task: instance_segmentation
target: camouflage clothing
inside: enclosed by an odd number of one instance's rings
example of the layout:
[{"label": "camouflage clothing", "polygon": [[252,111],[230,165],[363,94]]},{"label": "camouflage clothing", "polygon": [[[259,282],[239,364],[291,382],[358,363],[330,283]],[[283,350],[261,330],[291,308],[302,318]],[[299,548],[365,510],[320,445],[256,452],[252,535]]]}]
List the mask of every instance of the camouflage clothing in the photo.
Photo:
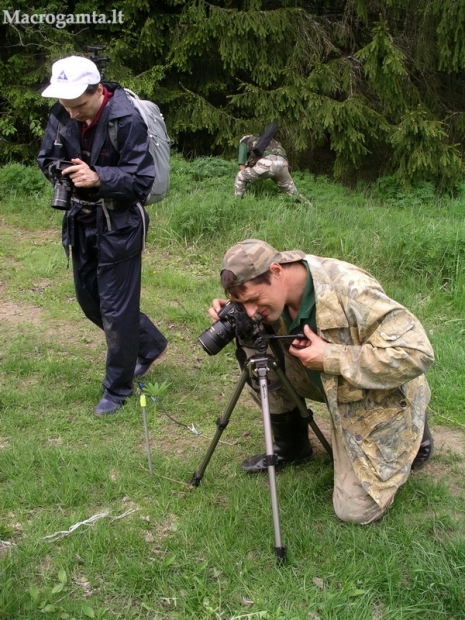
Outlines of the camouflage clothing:
[{"label": "camouflage clothing", "polygon": [[241,141],[239,149],[238,163],[241,165],[247,165],[245,169],[239,171],[236,177],[234,188],[236,197],[242,197],[245,193],[246,185],[261,179],[270,178],[274,181],[283,192],[290,195],[299,194],[289,172],[286,152],[280,143],[273,139],[263,153],[261,157],[257,160],[252,151],[258,140],[258,136],[245,136]]},{"label": "camouflage clothing", "polygon": [[[434,361],[434,354],[423,327],[409,311],[386,295],[378,282],[369,274],[356,266],[334,259],[308,255],[303,258],[309,268],[313,286],[305,289],[314,291],[316,312],[316,332],[326,342],[320,383],[289,350],[290,342],[279,341],[283,349],[286,375],[298,394],[305,398],[326,403],[331,416],[334,463],[334,488],[333,501],[336,514],[342,519],[359,523],[368,523],[380,517],[391,503],[397,490],[407,479],[422,439],[430,393],[424,373]],[[235,272],[239,284],[249,280],[268,269],[270,262],[284,263],[300,259],[298,251],[278,252],[262,241],[249,239],[233,247],[226,254],[221,268]],[[296,405],[283,388],[269,393],[270,414],[290,412]],[[273,327],[277,333],[289,333],[286,323],[282,317]],[[311,307],[304,293],[300,307]],[[271,371],[269,379],[273,383],[276,378]]]},{"label": "camouflage clothing", "polygon": [[[326,403],[332,418],[335,465],[335,481],[334,502],[336,511],[340,517],[342,497],[363,504],[367,514],[357,522],[365,523],[378,518],[391,503],[397,490],[408,478],[412,462],[418,451],[422,438],[430,392],[424,373],[434,360],[434,353],[424,330],[418,320],[405,308],[387,296],[378,282],[369,274],[356,266],[334,259],[307,255],[304,259],[309,266],[315,293],[317,334],[327,342],[323,363],[324,369],[320,374],[324,395],[320,392],[299,360],[288,352],[289,344],[284,346],[286,375],[300,396]],[[283,413],[293,409],[294,404],[284,390],[269,393],[270,413]],[[282,319],[274,329],[279,333],[287,333],[286,323]],[[255,249],[261,255],[266,253],[265,243]],[[344,452],[348,457],[345,464],[336,460]],[[350,481],[353,489],[341,488]],[[347,464],[351,464],[354,476],[347,470]],[[255,270],[261,271],[256,263]]]},{"label": "camouflage clothing", "polygon": [[[257,145],[260,139],[260,136],[244,136],[241,140],[239,148],[238,160],[238,164],[245,164],[250,167],[254,166],[260,157],[255,154],[253,150]],[[261,157],[266,157],[270,155],[276,155],[282,157],[287,161],[287,155],[285,150],[281,144],[277,140],[271,139],[268,145],[262,153]]]},{"label": "camouflage clothing", "polygon": [[[228,282],[228,291],[233,295],[234,289],[268,271],[273,263],[282,264],[301,261],[308,267],[307,282],[300,301],[299,313],[289,321],[290,315],[284,310],[280,320],[272,326],[278,334],[307,324],[326,342],[321,371],[306,369],[297,357],[289,353],[290,342],[283,346],[286,376],[300,396],[326,403],[331,417],[335,477],[333,500],[336,513],[342,519],[359,523],[367,523],[380,517],[391,503],[398,488],[406,481],[422,440],[430,392],[424,373],[434,360],[433,350],[419,321],[405,308],[387,296],[378,282],[369,274],[356,266],[335,259],[306,255],[298,250],[279,252],[262,240],[248,239],[230,248],[223,258],[222,269],[233,273],[236,277]],[[283,388],[269,392],[270,414],[285,413],[294,409],[295,404]],[[277,379],[271,371],[269,379],[272,384]]]},{"label": "camouflage clothing", "polygon": [[235,245],[227,251],[222,262],[221,271],[226,270],[233,272],[236,276],[235,281],[231,283],[230,287],[242,284],[253,279],[267,271],[273,262],[277,262],[281,264],[299,261],[305,257],[305,253],[299,250],[279,252],[266,243],[255,239],[248,239]]}]

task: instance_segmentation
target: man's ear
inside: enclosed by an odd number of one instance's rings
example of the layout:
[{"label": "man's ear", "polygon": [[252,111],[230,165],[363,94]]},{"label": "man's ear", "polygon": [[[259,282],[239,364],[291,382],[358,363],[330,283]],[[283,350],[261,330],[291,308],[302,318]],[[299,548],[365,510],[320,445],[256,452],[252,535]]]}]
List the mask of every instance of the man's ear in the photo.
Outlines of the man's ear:
[{"label": "man's ear", "polygon": [[284,271],[282,265],[276,262],[273,262],[269,268],[270,273],[271,272],[272,276],[278,279],[281,279],[283,271]]}]

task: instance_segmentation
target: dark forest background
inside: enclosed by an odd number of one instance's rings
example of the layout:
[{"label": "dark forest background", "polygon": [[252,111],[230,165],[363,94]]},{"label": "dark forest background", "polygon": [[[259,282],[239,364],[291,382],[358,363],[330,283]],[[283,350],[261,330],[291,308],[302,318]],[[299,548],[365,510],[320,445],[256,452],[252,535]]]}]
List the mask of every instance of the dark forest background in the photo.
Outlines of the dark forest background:
[{"label": "dark forest background", "polygon": [[[188,158],[211,155],[234,158],[239,139],[245,133],[260,133],[270,121],[279,125],[278,137],[287,149],[293,168],[328,175],[347,183],[391,176],[407,185],[427,180],[444,189],[453,189],[464,177],[465,88],[465,2],[461,0],[325,0],[154,0],[75,1],[55,0],[36,2],[0,0],[2,23],[0,27],[0,165],[13,161],[34,163],[51,102],[39,95],[48,82],[53,61],[70,54],[87,54],[87,45],[104,44],[111,59],[105,70],[106,79],[115,80],[158,103],[165,117],[175,149]],[[63,29],[50,24],[28,24],[26,14],[111,14],[112,10],[123,12],[124,24],[69,24]],[[9,24],[5,12],[18,11],[23,23]]]}]

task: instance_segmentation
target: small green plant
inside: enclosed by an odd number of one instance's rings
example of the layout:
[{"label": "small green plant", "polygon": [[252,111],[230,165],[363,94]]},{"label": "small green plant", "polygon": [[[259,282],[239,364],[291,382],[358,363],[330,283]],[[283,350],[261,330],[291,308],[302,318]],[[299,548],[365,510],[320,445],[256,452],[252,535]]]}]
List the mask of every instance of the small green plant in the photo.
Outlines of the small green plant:
[{"label": "small green plant", "polygon": [[171,384],[166,381],[161,382],[163,383],[158,384],[158,382],[153,383],[149,383],[142,388],[143,393],[152,398],[156,403],[156,399],[160,398],[167,390]]},{"label": "small green plant", "polygon": [[375,198],[385,201],[390,200],[396,200],[405,197],[405,188],[397,177],[393,176],[386,176],[378,178],[372,185],[371,190],[371,195]]},{"label": "small green plant", "polygon": [[82,607],[82,612],[86,617],[94,619],[99,619],[103,618],[106,612],[105,608],[101,608],[95,609],[87,605],[86,605]]},{"label": "small green plant", "polygon": [[[68,584],[68,579],[65,569],[60,569],[57,576],[58,582],[51,589],[46,588],[41,591],[38,586],[34,585],[29,588],[29,593],[33,602],[41,613],[46,614],[51,614],[58,620],[78,620],[73,613],[69,613],[61,603],[68,596],[72,593]],[[83,605],[79,616],[88,618],[99,619],[103,618],[106,612],[105,608],[99,608],[95,609],[88,605]]]},{"label": "small green plant", "polygon": [[56,595],[64,592],[68,589],[67,582],[68,581],[65,569],[60,569],[58,573],[58,583],[50,589],[45,589],[41,592],[38,587],[34,585],[29,588],[29,593],[34,603],[42,613],[59,613],[58,618],[65,620],[65,619],[70,617],[59,604],[63,598],[63,597],[56,601]]}]

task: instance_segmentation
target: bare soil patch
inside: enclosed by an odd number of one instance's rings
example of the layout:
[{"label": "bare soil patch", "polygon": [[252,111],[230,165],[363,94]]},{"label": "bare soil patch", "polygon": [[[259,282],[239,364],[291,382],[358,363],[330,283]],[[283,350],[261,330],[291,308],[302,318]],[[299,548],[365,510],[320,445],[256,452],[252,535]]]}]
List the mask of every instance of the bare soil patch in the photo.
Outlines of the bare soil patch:
[{"label": "bare soil patch", "polygon": [[[23,304],[22,306],[11,301],[0,300],[0,323],[4,324],[8,323],[12,323],[20,326],[26,324],[38,326],[41,324],[41,308]],[[2,293],[2,287],[0,283],[0,297]]]},{"label": "bare soil patch", "polygon": [[44,335],[54,341],[59,341],[65,343],[85,343],[87,347],[97,350],[104,346],[104,338],[102,332],[84,317],[79,322],[53,321],[53,325],[47,321],[45,313],[40,307],[23,303],[19,304],[13,301],[2,299],[2,286],[0,282],[0,322],[3,336],[17,334],[23,331],[25,326],[31,326],[44,329]]}]

